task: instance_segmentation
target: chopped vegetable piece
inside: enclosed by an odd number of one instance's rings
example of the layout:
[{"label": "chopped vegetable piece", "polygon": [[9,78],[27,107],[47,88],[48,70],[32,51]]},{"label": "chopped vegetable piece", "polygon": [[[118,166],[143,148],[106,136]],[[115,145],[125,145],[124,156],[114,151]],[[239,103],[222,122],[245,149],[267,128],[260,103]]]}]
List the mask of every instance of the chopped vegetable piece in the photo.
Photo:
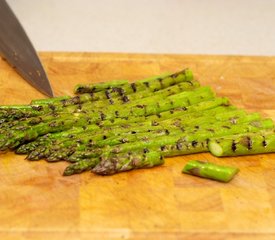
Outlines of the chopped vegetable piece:
[{"label": "chopped vegetable piece", "polygon": [[183,169],[182,172],[185,173],[192,175],[215,180],[223,182],[229,182],[239,171],[239,169],[235,167],[225,166],[218,165],[213,163],[196,160],[191,160],[193,161],[189,161]]}]

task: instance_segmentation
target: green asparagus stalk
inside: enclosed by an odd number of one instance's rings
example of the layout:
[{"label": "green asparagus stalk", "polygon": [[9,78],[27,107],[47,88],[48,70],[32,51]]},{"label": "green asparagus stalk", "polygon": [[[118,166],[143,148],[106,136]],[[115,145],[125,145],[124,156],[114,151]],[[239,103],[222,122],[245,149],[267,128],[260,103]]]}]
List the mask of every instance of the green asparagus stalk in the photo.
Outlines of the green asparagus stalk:
[{"label": "green asparagus stalk", "polygon": [[[87,84],[88,85],[79,84],[75,86],[75,88],[74,92],[76,93],[95,92],[99,92],[103,91],[116,87],[120,87],[125,85],[129,83],[127,80],[112,80],[114,81],[107,82],[103,82]],[[88,87],[89,91],[85,91]]]},{"label": "green asparagus stalk", "polygon": [[210,139],[208,145],[210,152],[214,155],[218,157],[227,156],[231,156],[248,155],[255,154],[270,153],[275,152],[275,130],[269,131],[263,131],[255,133],[249,133],[233,135],[223,137],[219,138]]},{"label": "green asparagus stalk", "polygon": [[[77,134],[81,132],[85,132],[87,129],[87,127],[85,126],[83,127],[74,127],[66,131],[64,131],[53,133],[49,133],[39,137],[33,141],[21,145],[16,149],[16,153],[19,154],[26,154],[34,150],[38,147],[40,146],[51,145],[55,144],[57,140],[59,140],[70,139],[74,137],[74,134]],[[88,126],[90,131],[94,129],[92,128],[95,127],[95,129],[98,129],[96,125],[90,125],[92,126]]]},{"label": "green asparagus stalk", "polygon": [[209,162],[200,161],[196,160],[192,160],[187,163],[181,172],[201,177],[215,180],[223,182],[228,182],[232,180],[235,175],[239,172],[239,169],[235,167],[217,165]]},{"label": "green asparagus stalk", "polygon": [[31,101],[30,105],[40,105],[51,104],[62,101],[67,100],[71,98],[70,96],[61,96],[57,97],[42,99],[36,99]]},{"label": "green asparagus stalk", "polygon": [[132,151],[126,153],[110,155],[106,157],[104,156],[99,160],[96,158],[92,159],[88,159],[77,162],[70,165],[65,169],[64,174],[66,176],[92,169],[98,174],[105,175],[109,175],[125,171],[142,168],[150,168],[164,163],[164,160],[160,153],[155,151],[143,152],[145,151],[139,152],[130,152]]},{"label": "green asparagus stalk", "polygon": [[5,134],[0,135],[0,150],[14,149],[15,148],[23,143],[34,140],[35,139],[39,136],[44,135],[50,132],[57,132],[66,130],[72,128],[74,125],[83,126],[87,124],[87,120],[83,118],[79,118],[76,116],[72,116],[72,119],[65,119],[67,120],[59,119],[46,124],[42,123],[34,126],[35,127],[30,127],[26,129],[21,130],[17,129],[12,131],[9,131]]},{"label": "green asparagus stalk", "polygon": [[[126,84],[128,83],[123,84],[123,89],[122,87],[123,92],[128,93],[136,92],[139,91],[143,90],[147,88],[152,90],[153,91],[167,87],[183,81],[191,81],[193,80],[193,76],[192,72],[188,69],[184,70],[173,74],[167,75],[154,77],[150,79],[147,79],[138,81],[131,83]],[[95,88],[96,88],[94,84],[88,85],[87,85],[80,84],[75,87],[75,91],[73,91],[77,94],[80,93],[84,93],[95,92]],[[107,88],[104,89],[120,89],[120,86],[111,86],[107,84]]]},{"label": "green asparagus stalk", "polygon": [[0,107],[0,123],[8,121],[11,121],[23,118],[26,118],[34,116],[41,115],[43,112],[43,107],[39,105],[21,105],[23,106],[17,105],[4,105]]},{"label": "green asparagus stalk", "polygon": [[37,117],[33,117],[26,119],[21,119],[15,120],[1,124],[0,134],[3,134],[8,131],[9,132],[13,130],[21,130],[28,129],[28,128],[41,123],[47,123],[60,118],[64,119],[68,119],[73,115],[70,113],[51,113],[41,116]]},{"label": "green asparagus stalk", "polygon": [[4,111],[6,110],[10,110],[19,109],[28,110],[32,109],[32,106],[28,105],[2,105],[1,104],[0,109]]}]

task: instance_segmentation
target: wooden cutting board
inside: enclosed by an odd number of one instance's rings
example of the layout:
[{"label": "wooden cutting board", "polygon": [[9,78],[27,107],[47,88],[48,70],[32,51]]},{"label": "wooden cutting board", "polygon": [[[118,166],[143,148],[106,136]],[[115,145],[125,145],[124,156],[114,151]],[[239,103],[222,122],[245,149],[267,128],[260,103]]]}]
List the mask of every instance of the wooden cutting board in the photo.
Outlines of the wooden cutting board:
[{"label": "wooden cutting board", "polygon": [[[147,170],[138,170],[105,177],[95,175],[89,172],[69,177],[63,177],[62,172],[67,164],[63,162],[50,164],[44,161],[30,162],[8,151],[0,155],[0,239],[74,239],[235,239],[275,239],[275,154],[239,157],[218,159],[207,153],[171,158],[162,166]],[[73,87],[78,83],[84,83],[120,79],[136,80],[165,72],[177,71],[187,67],[193,70],[201,85],[210,85],[221,96],[228,96],[233,104],[251,111],[258,111],[264,116],[275,119],[275,57],[204,56],[123,54],[71,53],[41,53],[40,55],[56,95],[71,95]],[[44,97],[21,79],[5,61],[0,60],[0,104],[25,104],[36,98]],[[225,184],[181,174],[181,170],[187,161],[193,159],[198,159],[240,167],[240,172],[231,183]]]}]

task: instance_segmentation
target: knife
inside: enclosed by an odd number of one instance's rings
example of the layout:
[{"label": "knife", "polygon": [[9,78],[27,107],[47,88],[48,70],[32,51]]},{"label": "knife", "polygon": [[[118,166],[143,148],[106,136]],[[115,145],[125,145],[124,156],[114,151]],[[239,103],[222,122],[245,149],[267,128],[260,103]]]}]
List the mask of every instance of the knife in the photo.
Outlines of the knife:
[{"label": "knife", "polygon": [[49,81],[41,63],[35,50],[27,35],[11,9],[5,0],[0,0],[0,53],[4,59],[6,59],[9,64],[28,82],[34,87],[44,94],[48,96],[53,97],[53,92]]}]

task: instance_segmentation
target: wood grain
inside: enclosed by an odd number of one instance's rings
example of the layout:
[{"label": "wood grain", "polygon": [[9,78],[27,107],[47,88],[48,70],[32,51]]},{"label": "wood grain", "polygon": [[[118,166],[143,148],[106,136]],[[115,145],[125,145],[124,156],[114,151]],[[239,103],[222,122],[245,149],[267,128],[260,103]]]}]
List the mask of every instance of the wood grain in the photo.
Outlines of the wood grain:
[{"label": "wood grain", "polygon": [[[24,156],[18,156],[9,152],[0,155],[0,239],[7,239],[98,239],[233,239],[275,239],[275,154],[239,157],[218,159],[207,153],[167,159],[165,165],[148,170],[139,170],[106,177],[98,176],[88,172],[77,176],[65,177],[60,176],[67,163],[50,164],[43,161],[31,162],[24,160]],[[72,94],[73,87],[78,83],[84,83],[120,79],[134,80],[166,72],[172,72],[188,67],[192,69],[202,85],[210,85],[221,96],[228,96],[232,103],[249,111],[258,111],[264,116],[275,119],[275,57],[207,56],[165,55],[78,53],[41,53],[40,55],[56,95]],[[29,103],[31,99],[45,97],[23,81],[5,61],[0,60],[0,104]],[[181,170],[187,161],[193,159],[207,160],[222,164],[228,164],[239,167],[241,171],[231,183],[225,184],[181,174]]]}]

